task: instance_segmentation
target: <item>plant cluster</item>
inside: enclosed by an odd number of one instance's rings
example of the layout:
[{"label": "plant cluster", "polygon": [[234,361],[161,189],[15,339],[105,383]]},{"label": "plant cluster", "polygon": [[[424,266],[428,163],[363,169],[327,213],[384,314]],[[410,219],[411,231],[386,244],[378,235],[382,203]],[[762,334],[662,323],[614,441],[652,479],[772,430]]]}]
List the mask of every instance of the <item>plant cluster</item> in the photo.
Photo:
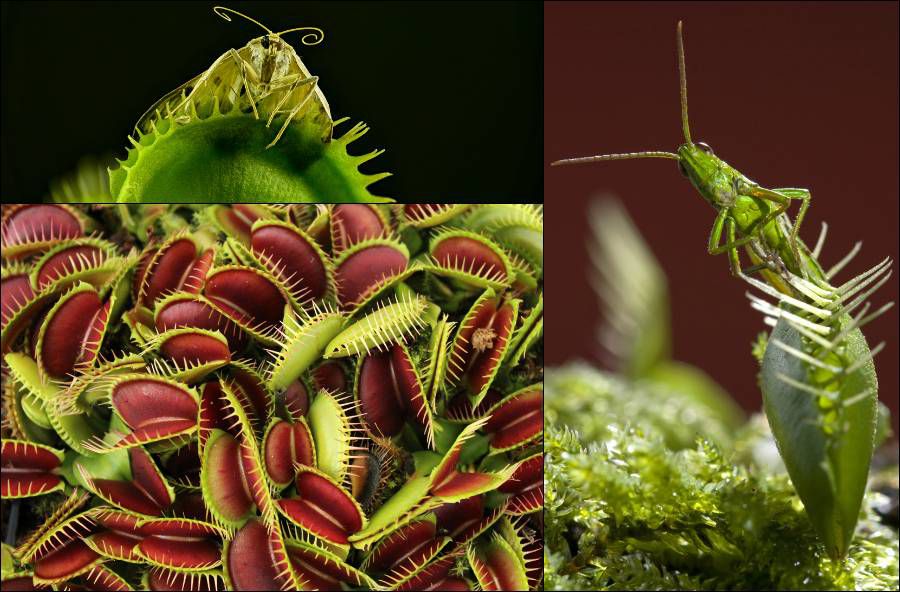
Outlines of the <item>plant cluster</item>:
[{"label": "plant cluster", "polygon": [[341,205],[329,206],[113,206],[11,205],[2,212],[2,307],[3,393],[2,488],[7,543],[3,547],[3,589],[199,590],[204,589],[534,589],[540,586],[543,506],[542,212],[539,207],[512,205]]}]

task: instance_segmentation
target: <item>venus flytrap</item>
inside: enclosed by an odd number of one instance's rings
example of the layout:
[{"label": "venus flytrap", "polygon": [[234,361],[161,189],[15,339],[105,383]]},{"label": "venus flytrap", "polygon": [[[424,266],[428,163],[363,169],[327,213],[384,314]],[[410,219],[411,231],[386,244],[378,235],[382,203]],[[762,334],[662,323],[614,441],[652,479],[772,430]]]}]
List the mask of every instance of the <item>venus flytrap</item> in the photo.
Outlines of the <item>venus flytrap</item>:
[{"label": "venus flytrap", "polygon": [[[403,210],[344,203],[337,207],[220,206],[204,212],[181,206],[122,206],[90,210],[57,206],[16,205],[3,209],[2,230],[14,246],[10,259],[3,243],[4,412],[2,489],[5,495],[45,501],[48,521],[33,536],[42,540],[3,569],[3,587],[34,586],[166,589],[301,589],[474,587],[478,577],[464,559],[467,548],[492,538],[505,513],[522,517],[522,540],[532,540],[543,498],[535,487],[541,422],[529,405],[518,406],[521,387],[541,380],[540,338],[519,338],[519,363],[509,365],[499,349],[479,385],[504,405],[450,418],[449,399],[468,399],[467,387],[446,384],[452,335],[481,290],[452,281],[433,291],[435,270],[411,260],[426,257],[429,240],[440,232],[433,224],[409,225],[399,241]],[[534,318],[517,310],[518,301],[541,302],[539,282],[524,290],[504,284],[489,293],[505,311],[503,335],[533,334]],[[445,225],[479,206],[424,207]],[[465,260],[469,242],[442,247],[449,260]],[[59,500],[65,493],[91,500],[87,509]],[[411,552],[403,546],[415,534],[422,544]],[[362,562],[372,548],[382,555],[381,561]],[[99,228],[104,235],[85,239],[88,228]],[[528,401],[539,404],[542,392],[532,389]],[[521,546],[503,534],[518,559]],[[488,443],[503,434],[502,450]],[[477,338],[485,348],[493,338],[485,334]],[[65,220],[67,232],[49,230]]]}]

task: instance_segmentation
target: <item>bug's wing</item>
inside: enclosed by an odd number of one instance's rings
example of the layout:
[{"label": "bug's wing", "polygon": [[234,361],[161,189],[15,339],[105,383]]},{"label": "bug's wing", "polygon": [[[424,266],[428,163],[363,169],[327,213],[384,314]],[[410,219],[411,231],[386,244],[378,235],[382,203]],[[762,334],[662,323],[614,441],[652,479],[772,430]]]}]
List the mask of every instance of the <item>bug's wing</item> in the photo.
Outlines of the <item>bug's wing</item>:
[{"label": "bug's wing", "polygon": [[214,95],[218,96],[220,108],[227,110],[226,102],[230,103],[238,98],[243,80],[240,63],[236,61],[232,50],[223,54],[206,70],[168,93],[151,106],[139,120],[136,129],[145,133],[149,130],[149,125],[161,115],[165,116],[185,108],[200,91],[210,93],[203,100],[212,99]]},{"label": "bug's wing", "polygon": [[[327,121],[328,133],[328,139],[330,142],[333,125],[333,120],[328,103],[322,90],[317,84],[312,88],[314,105],[319,108],[317,115],[322,117],[323,121]],[[296,61],[299,67],[306,77],[312,76],[295,52]]]},{"label": "bug's wing", "polygon": [[142,133],[147,133],[149,130],[150,123],[158,118],[160,114],[165,115],[167,111],[174,110],[192,90],[203,75],[204,74],[200,74],[166,94],[152,105],[139,119],[134,129]]}]

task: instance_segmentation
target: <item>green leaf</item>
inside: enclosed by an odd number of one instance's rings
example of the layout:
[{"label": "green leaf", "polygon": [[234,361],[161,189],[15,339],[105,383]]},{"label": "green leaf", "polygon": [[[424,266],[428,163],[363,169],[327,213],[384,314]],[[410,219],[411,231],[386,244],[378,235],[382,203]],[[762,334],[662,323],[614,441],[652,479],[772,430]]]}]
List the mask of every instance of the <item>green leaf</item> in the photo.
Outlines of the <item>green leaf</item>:
[{"label": "green leaf", "polygon": [[681,394],[708,409],[722,422],[730,428],[738,428],[744,421],[744,413],[727,392],[704,372],[690,365],[675,361],[664,361],[649,370],[647,375],[648,379],[664,385],[670,390]]},{"label": "green leaf", "polygon": [[633,378],[643,377],[659,363],[668,359],[671,354],[670,312],[666,276],[621,203],[615,200],[603,200],[595,204],[590,214],[594,243],[591,253],[596,275],[595,288],[608,323],[599,332],[599,340],[616,358],[625,374]]}]

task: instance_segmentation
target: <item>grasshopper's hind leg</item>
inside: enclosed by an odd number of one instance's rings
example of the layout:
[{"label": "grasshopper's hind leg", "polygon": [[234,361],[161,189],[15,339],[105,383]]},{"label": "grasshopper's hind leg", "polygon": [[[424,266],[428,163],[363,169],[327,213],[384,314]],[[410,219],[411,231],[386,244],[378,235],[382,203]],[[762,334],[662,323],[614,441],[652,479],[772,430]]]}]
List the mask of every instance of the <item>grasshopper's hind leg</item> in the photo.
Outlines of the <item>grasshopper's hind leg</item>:
[{"label": "grasshopper's hind leg", "polygon": [[[798,263],[800,262],[798,241],[799,237],[799,229],[804,219],[811,200],[811,192],[803,188],[780,188],[772,190],[795,200],[800,199],[802,202],[800,208],[791,230],[789,238],[792,249],[798,259]],[[805,270],[805,266],[801,265],[801,268]]]},{"label": "grasshopper's hind leg", "polygon": [[788,238],[789,245],[796,261],[798,270],[804,279],[808,279],[808,272],[800,256],[800,251],[798,243],[798,232],[807,211],[811,198],[811,194],[807,189],[797,188],[790,188],[768,189],[757,186],[749,193],[754,197],[777,203],[778,207],[760,223],[760,227],[764,227],[766,223],[786,211],[791,200],[802,200],[800,210]]}]

